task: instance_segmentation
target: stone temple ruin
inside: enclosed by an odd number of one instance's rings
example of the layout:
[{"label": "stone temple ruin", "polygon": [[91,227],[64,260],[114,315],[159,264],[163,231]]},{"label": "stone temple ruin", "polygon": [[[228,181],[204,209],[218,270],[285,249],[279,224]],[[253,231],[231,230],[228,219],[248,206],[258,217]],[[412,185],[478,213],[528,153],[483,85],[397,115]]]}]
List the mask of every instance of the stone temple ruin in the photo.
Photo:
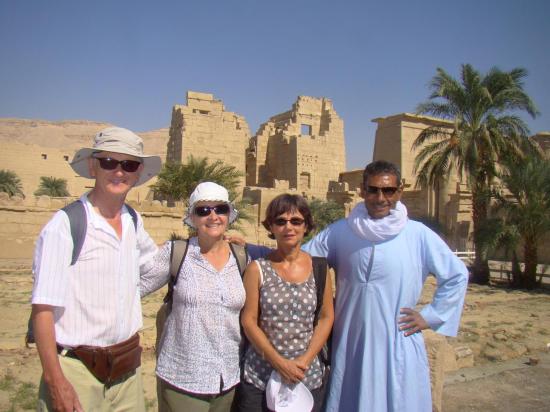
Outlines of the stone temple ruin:
[{"label": "stone temple ruin", "polygon": [[261,125],[257,134],[251,138],[248,124],[242,116],[226,111],[224,105],[211,94],[188,91],[187,96],[187,105],[174,105],[167,151],[167,161],[185,162],[188,154],[198,157],[207,157],[210,162],[220,160],[237,168],[245,177],[243,183],[244,195],[251,200],[257,211],[258,223],[263,219],[263,213],[268,202],[278,194],[289,191],[299,193],[310,199],[315,198],[326,199],[330,181],[338,181],[338,174],[345,169],[345,150],[343,122],[334,109],[330,99],[300,96],[289,111],[274,116]]},{"label": "stone temple ruin", "polygon": [[172,112],[172,116],[167,147],[167,156],[166,161],[186,163],[190,154],[196,158],[208,158],[211,162],[219,159],[225,163],[234,166],[245,175],[245,153],[250,137],[249,127],[244,117],[234,113],[226,111],[222,101],[214,99],[212,94],[194,92],[190,91],[187,94],[187,105],[174,105]]},{"label": "stone temple ruin", "polygon": [[[335,110],[330,99],[299,96],[290,110],[273,116],[261,126],[252,138],[245,117],[225,110],[223,103],[211,94],[188,91],[186,105],[174,105],[166,160],[185,162],[188,154],[198,157],[207,157],[210,162],[220,160],[235,167],[244,173],[243,195],[252,201],[257,219],[254,227],[249,227],[246,234],[258,242],[268,241],[263,230],[257,228],[263,219],[267,204],[277,195],[285,192],[298,193],[309,199],[333,200],[344,206],[347,213],[359,200],[362,181],[362,170],[345,171],[345,149],[343,121]],[[373,119],[377,124],[373,160],[382,159],[389,160],[400,167],[404,183],[403,199],[411,217],[445,229],[447,242],[455,249],[464,250],[471,248],[471,196],[465,184],[455,175],[435,188],[417,189],[414,167],[415,152],[411,145],[421,132],[430,126],[452,127],[452,123],[441,119],[407,113]],[[543,148],[548,145],[548,133],[536,135]]]},{"label": "stone temple ruin", "polygon": [[[212,94],[188,91],[186,103],[173,106],[170,128],[142,133],[148,153],[166,153],[165,161],[186,163],[189,155],[235,166],[244,176],[241,183],[242,195],[250,199],[255,223],[244,223],[241,227],[248,240],[263,243],[268,242],[267,234],[261,225],[267,204],[276,196],[285,192],[301,194],[310,200],[314,198],[337,201],[348,211],[359,201],[363,169],[346,171],[343,121],[335,110],[330,99],[299,96],[289,110],[271,117],[261,125],[255,135],[251,135],[248,123],[243,116],[226,110],[222,101],[214,98]],[[1,152],[0,164],[22,177],[26,199],[6,199],[0,196],[0,221],[4,222],[0,235],[0,256],[31,256],[34,242],[40,228],[56,209],[58,203],[32,197],[41,176],[46,174],[67,180],[70,193],[77,196],[90,188],[92,181],[75,175],[69,165],[69,160],[77,148],[89,143],[90,136],[109,125],[84,121],[56,123],[6,119],[0,123]],[[404,113],[373,119],[377,126],[373,158],[392,161],[400,167],[404,181],[403,200],[412,218],[438,224],[446,234],[445,238],[451,247],[463,251],[471,248],[471,196],[465,185],[455,175],[435,188],[417,189],[414,168],[415,153],[410,145],[425,128],[436,125],[445,127],[453,124],[441,119]],[[153,199],[149,186],[145,185],[131,191],[127,201],[144,213],[146,228],[160,244],[172,232],[181,232],[182,205],[170,208]],[[534,136],[546,153],[550,152],[550,132],[542,132]],[[49,146],[44,137],[50,129],[65,143]],[[549,255],[550,242],[546,242],[540,255]],[[29,138],[11,138],[19,134]]]},{"label": "stone temple ruin", "polygon": [[330,100],[325,98],[319,99],[304,96],[300,96],[289,111],[271,117],[268,122],[261,125],[257,134],[251,139],[246,155],[246,185],[271,188],[283,187],[296,190],[308,198],[320,198],[325,199],[330,181],[337,181],[339,172],[345,170],[345,148],[343,122],[334,109]]}]

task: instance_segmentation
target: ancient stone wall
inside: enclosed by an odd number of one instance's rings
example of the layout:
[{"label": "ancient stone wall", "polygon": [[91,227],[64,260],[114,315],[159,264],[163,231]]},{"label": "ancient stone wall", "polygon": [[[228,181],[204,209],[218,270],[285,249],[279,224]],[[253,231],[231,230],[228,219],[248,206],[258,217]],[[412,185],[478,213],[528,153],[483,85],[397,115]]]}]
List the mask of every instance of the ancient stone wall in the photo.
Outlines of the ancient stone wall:
[{"label": "ancient stone wall", "polygon": [[418,149],[413,151],[412,144],[422,131],[429,127],[436,126],[450,131],[452,123],[444,120],[426,116],[422,116],[406,113],[376,119],[372,121],[378,124],[374,145],[373,160],[387,160],[394,163],[400,168],[404,185],[403,201],[406,205],[412,218],[431,219],[437,221],[444,226],[448,235],[448,241],[452,247],[461,247],[472,248],[468,233],[462,233],[466,225],[470,231],[472,226],[465,223],[470,221],[472,217],[468,213],[471,201],[468,195],[464,195],[455,172],[452,172],[447,182],[442,181],[440,186],[435,190],[431,188],[421,189],[416,187],[416,173],[414,169],[414,164]]},{"label": "ancient stone wall", "polygon": [[275,245],[274,241],[268,238],[268,233],[261,223],[265,218],[265,214],[268,204],[277,196],[285,193],[298,194],[295,189],[289,189],[287,180],[282,182],[276,182],[276,188],[245,187],[243,193],[243,198],[248,198],[251,202],[253,206],[252,212],[254,212],[256,217],[254,222],[252,222],[249,230],[245,232],[247,236],[251,236],[250,240],[260,244]]},{"label": "ancient stone wall", "polygon": [[[43,121],[34,121],[22,119],[0,119],[0,169],[6,169],[15,172],[22,181],[24,195],[30,197],[38,189],[41,176],[60,178],[66,179],[69,193],[73,196],[79,196],[93,186],[94,182],[76,175],[69,164],[77,150],[83,147],[88,147],[92,144],[94,135],[100,130],[111,125],[104,123],[81,121],[53,122]],[[166,151],[167,129],[162,129],[138,134],[143,138],[146,154],[159,154],[164,161]],[[131,191],[128,198],[132,200],[141,200],[153,197],[148,187],[157,179],[152,179],[145,185],[140,186]]]},{"label": "ancient stone wall", "polygon": [[550,157],[550,132],[546,131],[544,132],[540,132],[533,136],[533,138],[540,146],[545,153]]},{"label": "ancient stone wall", "polygon": [[326,199],[330,181],[337,181],[339,172],[345,170],[345,148],[343,122],[334,109],[330,99],[323,98],[319,99],[300,95],[291,110],[271,117],[268,122],[261,125],[257,134],[251,139],[247,154],[247,167],[246,182],[248,186],[275,188],[275,180],[287,180],[290,188],[310,198]]},{"label": "ancient stone wall", "polygon": [[[67,188],[71,196],[77,197],[94,187],[94,179],[87,179],[77,175],[69,165],[74,155],[74,151],[13,142],[9,143],[3,142],[0,152],[0,164],[2,169],[14,171],[21,180],[25,197],[32,196],[39,187],[41,176],[60,178],[67,180]],[[157,178],[153,178],[145,184],[135,188],[128,194],[128,200],[140,201],[152,197],[149,186],[155,182]]]},{"label": "ancient stone wall", "polygon": [[228,165],[234,166],[245,175],[245,151],[249,143],[250,134],[249,127],[244,117],[226,110],[221,100],[216,100],[212,94],[187,91],[187,105],[174,105],[172,112],[172,117],[167,148],[167,161],[185,163],[190,155],[196,158],[206,157],[210,164],[219,159]]},{"label": "ancient stone wall", "polygon": [[[22,198],[16,197],[9,198],[6,193],[0,193],[0,244],[0,258],[32,258],[35,243],[40,231],[56,211],[73,201],[73,198],[51,198],[47,196]],[[158,245],[169,239],[171,234],[175,233],[183,236],[187,236],[187,230],[182,224],[183,209],[181,205],[174,207],[167,207],[156,201],[143,201],[139,202],[132,201],[128,203],[137,210],[142,216],[145,228]]]},{"label": "ancient stone wall", "polygon": [[339,177],[337,182],[331,181],[329,185],[329,189],[327,195],[327,200],[332,201],[344,206],[345,217],[346,217],[357,203],[362,201],[361,193],[363,169],[356,169],[356,170],[340,173]]}]

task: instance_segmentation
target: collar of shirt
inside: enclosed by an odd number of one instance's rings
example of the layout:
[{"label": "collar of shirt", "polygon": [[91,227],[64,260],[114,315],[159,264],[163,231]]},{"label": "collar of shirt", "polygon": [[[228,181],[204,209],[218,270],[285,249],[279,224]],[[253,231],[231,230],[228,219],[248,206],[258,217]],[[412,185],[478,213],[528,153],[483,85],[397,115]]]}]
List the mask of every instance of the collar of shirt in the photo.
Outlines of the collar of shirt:
[{"label": "collar of shirt", "polygon": [[[95,228],[103,231],[118,239],[114,229],[107,221],[103,216],[96,212],[88,197],[89,192],[81,196],[80,200],[82,201],[85,206],[88,222]],[[122,233],[125,233],[127,229],[129,224],[133,224],[131,220],[131,216],[126,207],[126,205],[123,205],[121,213],[122,227]]]}]

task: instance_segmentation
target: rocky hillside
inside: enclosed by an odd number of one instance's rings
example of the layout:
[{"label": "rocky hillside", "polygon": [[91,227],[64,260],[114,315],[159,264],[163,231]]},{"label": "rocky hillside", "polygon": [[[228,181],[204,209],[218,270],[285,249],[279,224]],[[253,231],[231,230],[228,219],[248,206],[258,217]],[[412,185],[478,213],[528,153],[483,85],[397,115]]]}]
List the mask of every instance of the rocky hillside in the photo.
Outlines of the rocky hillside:
[{"label": "rocky hillside", "polygon": [[[82,120],[52,121],[31,119],[0,118],[0,145],[4,142],[15,142],[45,147],[62,148],[68,148],[75,151],[81,147],[86,146],[90,144],[94,135],[100,130],[106,127],[112,126],[111,124]],[[168,140],[169,128],[165,128],[145,132],[135,131],[144,139],[145,149],[146,153],[157,154],[161,155],[163,161],[166,157],[166,147]]]}]

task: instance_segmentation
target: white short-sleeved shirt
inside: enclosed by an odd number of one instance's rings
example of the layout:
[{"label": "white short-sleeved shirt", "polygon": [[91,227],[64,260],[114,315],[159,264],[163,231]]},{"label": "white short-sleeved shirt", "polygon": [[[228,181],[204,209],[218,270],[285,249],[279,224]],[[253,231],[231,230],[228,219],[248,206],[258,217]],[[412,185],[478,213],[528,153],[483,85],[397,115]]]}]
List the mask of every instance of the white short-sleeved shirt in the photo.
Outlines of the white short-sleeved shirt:
[{"label": "white short-sleeved shirt", "polygon": [[87,221],[86,237],[77,262],[72,266],[70,265],[73,247],[68,216],[64,211],[58,211],[42,230],[36,245],[33,264],[34,284],[31,303],[49,305],[53,306],[56,340],[59,344],[70,347],[80,345],[107,346],[124,341],[137,332],[142,325],[142,318],[139,287],[140,272],[146,271],[157,250],[157,246],[144,229],[142,218],[138,215],[136,230],[131,216],[124,205],[122,212],[122,238],[118,238],[115,231],[102,216],[96,213],[85,194],[80,199],[85,206]]}]

